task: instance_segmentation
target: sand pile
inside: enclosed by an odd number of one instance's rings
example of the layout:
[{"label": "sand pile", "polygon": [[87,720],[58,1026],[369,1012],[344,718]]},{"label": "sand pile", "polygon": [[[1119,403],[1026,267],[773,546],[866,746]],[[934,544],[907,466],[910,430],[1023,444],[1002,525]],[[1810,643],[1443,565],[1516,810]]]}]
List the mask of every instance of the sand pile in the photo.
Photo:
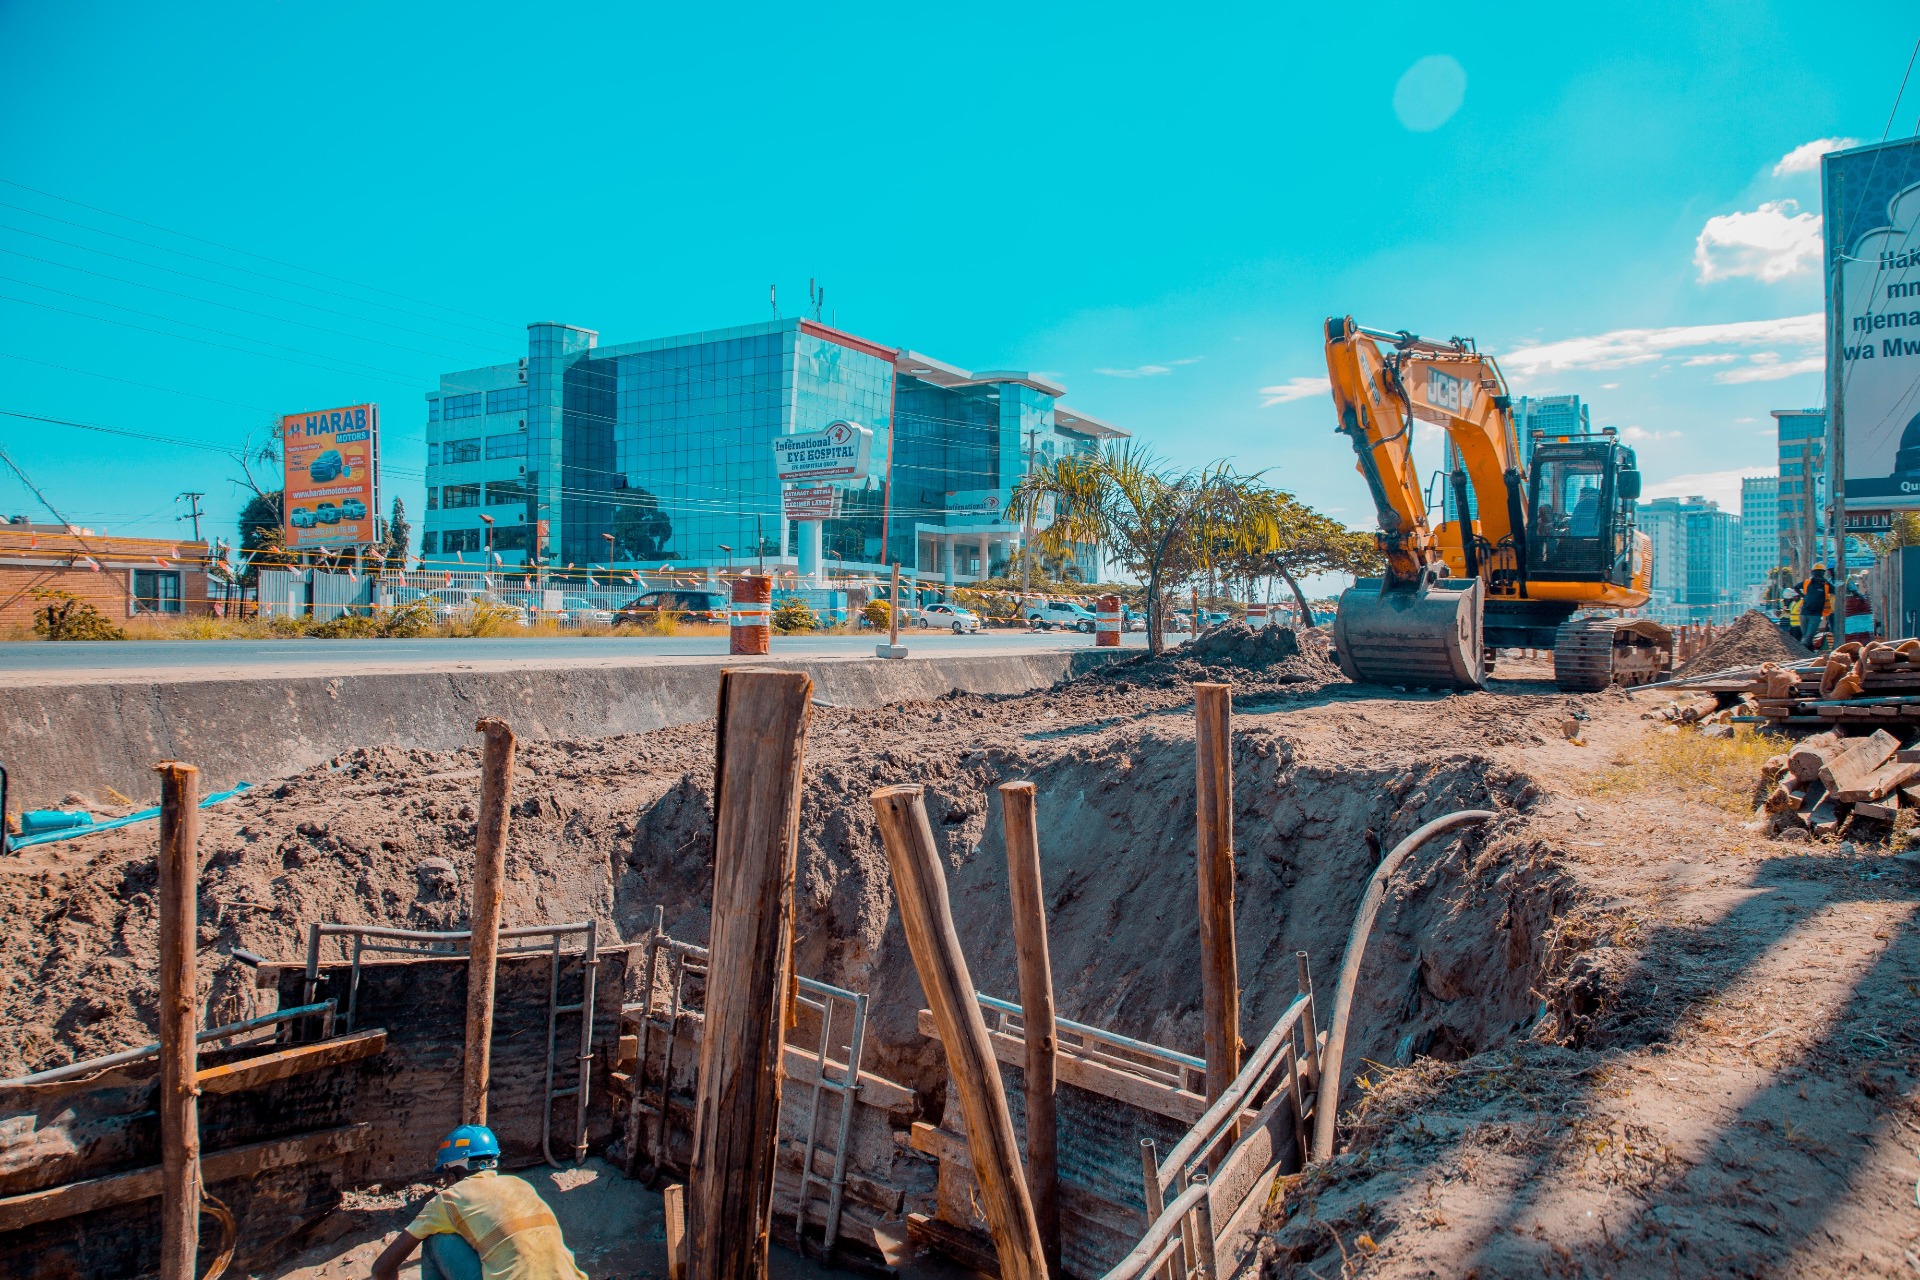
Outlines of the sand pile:
[{"label": "sand pile", "polygon": [[1703,675],[1770,662],[1785,663],[1811,657],[1811,652],[1790,637],[1761,612],[1749,610],[1717,636],[1710,645],[1674,672],[1675,678]]}]

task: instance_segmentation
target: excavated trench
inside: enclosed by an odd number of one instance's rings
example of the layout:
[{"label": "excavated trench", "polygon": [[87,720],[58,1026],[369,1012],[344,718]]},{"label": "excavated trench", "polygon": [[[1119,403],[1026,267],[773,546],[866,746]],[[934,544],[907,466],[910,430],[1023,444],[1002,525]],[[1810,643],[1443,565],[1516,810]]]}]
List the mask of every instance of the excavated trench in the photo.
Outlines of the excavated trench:
[{"label": "excavated trench", "polygon": [[[978,989],[1011,1000],[1018,992],[996,783],[1023,778],[1036,782],[1053,969],[1060,1015],[1198,1055],[1203,1050],[1193,822],[1195,792],[1192,736],[1180,723],[1101,738],[1072,753],[1031,758],[1021,750],[986,748],[939,760],[883,751],[864,762],[811,767],[803,806],[796,941],[799,972],[871,994],[867,1067],[914,1087],[936,1113],[945,1081],[939,1050],[915,1028],[923,997],[892,903],[888,872],[867,797],[876,785],[923,782],[931,824],[944,845],[954,919]],[[1538,796],[1528,778],[1471,751],[1359,770],[1301,760],[1288,739],[1242,719],[1234,747],[1238,945],[1244,1040],[1255,1041],[1295,993],[1295,951],[1308,952],[1325,1009],[1364,885],[1386,849],[1427,820],[1464,808],[1494,808],[1502,816],[1486,828],[1429,844],[1396,876],[1367,952],[1345,1058],[1351,1069],[1423,1055],[1455,1060],[1496,1045],[1540,1016],[1547,932],[1570,892],[1545,848],[1526,835],[1524,814]],[[614,915],[629,935],[650,926],[658,903],[674,937],[705,939],[712,872],[707,779],[690,774],[640,813],[614,882]]]}]

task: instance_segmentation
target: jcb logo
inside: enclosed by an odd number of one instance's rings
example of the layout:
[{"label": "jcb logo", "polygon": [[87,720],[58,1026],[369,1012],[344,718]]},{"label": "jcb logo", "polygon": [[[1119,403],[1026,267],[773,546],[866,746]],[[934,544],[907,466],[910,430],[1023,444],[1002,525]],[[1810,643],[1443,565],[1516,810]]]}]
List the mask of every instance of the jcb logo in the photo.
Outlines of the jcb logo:
[{"label": "jcb logo", "polygon": [[1431,405],[1457,413],[1462,407],[1465,397],[1465,383],[1461,380],[1434,368],[1429,368],[1427,393],[1426,398]]}]

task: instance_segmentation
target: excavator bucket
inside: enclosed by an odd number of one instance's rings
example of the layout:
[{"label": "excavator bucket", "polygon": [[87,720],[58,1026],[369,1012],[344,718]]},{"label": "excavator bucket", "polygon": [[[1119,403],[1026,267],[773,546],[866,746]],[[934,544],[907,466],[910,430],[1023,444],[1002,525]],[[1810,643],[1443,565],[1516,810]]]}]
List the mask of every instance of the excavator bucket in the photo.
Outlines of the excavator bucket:
[{"label": "excavator bucket", "polygon": [[1485,679],[1485,660],[1482,636],[1483,586],[1479,580],[1440,580],[1412,588],[1383,588],[1379,579],[1364,579],[1341,595],[1332,629],[1336,654],[1341,669],[1354,681],[1414,687],[1479,688]]}]

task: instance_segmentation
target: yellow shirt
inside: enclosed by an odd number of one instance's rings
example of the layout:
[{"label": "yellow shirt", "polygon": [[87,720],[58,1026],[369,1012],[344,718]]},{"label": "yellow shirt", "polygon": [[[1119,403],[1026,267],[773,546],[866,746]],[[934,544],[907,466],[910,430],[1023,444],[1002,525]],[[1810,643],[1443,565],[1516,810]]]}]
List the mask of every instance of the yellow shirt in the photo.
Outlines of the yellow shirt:
[{"label": "yellow shirt", "polygon": [[484,1280],[587,1280],[566,1245],[554,1214],[531,1185],[518,1178],[482,1169],[434,1196],[406,1230],[421,1241],[434,1234],[457,1234],[474,1247],[481,1260]]}]

